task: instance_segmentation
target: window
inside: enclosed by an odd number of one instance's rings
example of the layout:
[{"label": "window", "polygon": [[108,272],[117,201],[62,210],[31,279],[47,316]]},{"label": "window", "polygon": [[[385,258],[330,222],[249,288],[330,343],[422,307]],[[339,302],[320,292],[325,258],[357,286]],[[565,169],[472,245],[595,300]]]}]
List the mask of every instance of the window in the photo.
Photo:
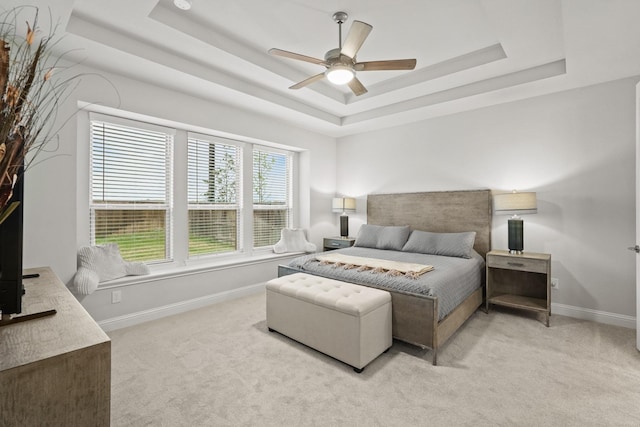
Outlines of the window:
[{"label": "window", "polygon": [[293,213],[292,180],[294,153],[264,145],[203,134],[198,134],[96,113],[90,113],[90,194],[89,203],[90,225],[90,244],[118,243],[124,260],[152,263],[171,262],[175,265],[186,265],[191,259],[195,262],[218,255],[250,256],[257,250],[268,248],[279,241],[281,229],[291,226]]},{"label": "window", "polygon": [[235,145],[228,143],[214,142],[207,139],[200,139],[190,136],[188,140],[188,201],[189,257],[218,253],[239,251],[239,233],[240,206],[238,202],[240,197],[240,149]]},{"label": "window", "polygon": [[172,211],[171,183],[172,179],[172,170],[171,166],[173,135],[161,130],[111,123],[100,120],[91,120],[91,195],[90,202],[91,244],[100,244],[111,242],[118,243],[123,258],[130,261],[165,261],[172,259],[171,229]]},{"label": "window", "polygon": [[271,151],[261,148],[254,148],[253,155],[253,232],[254,248],[263,247],[273,245],[279,241],[281,228],[289,227],[291,212],[291,157],[286,153]]}]

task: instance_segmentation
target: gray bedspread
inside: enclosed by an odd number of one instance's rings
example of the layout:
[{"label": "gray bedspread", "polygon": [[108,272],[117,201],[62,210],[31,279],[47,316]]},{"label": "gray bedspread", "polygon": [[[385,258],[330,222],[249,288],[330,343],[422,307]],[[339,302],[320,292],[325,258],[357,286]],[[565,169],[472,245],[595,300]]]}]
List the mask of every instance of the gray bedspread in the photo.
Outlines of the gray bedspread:
[{"label": "gray bedspread", "polygon": [[414,294],[424,295],[438,298],[439,320],[445,317],[478,288],[482,285],[483,281],[485,264],[483,258],[474,251],[471,259],[414,253],[358,247],[353,247],[338,250],[338,252],[348,255],[422,264],[433,265],[434,269],[414,279],[402,276],[395,276],[385,273],[375,273],[371,271],[357,271],[357,269],[346,269],[332,265],[322,265],[315,258],[317,254],[306,255],[293,260],[287,265],[304,272],[343,281],[389,290],[397,290]]}]

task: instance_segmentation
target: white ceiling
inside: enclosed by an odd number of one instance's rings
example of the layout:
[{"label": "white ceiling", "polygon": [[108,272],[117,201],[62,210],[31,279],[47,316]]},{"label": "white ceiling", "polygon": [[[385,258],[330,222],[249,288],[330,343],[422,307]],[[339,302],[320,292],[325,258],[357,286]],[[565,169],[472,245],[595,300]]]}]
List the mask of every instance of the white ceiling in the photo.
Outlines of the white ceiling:
[{"label": "white ceiling", "polygon": [[[272,116],[321,133],[336,137],[490,105],[640,74],[640,0],[322,0],[193,0],[191,11],[178,10],[170,0],[37,0],[30,2],[45,10],[50,7],[54,20],[61,20],[57,35],[65,34],[58,51],[73,51],[73,57],[95,67]],[[354,18],[374,26],[358,55],[358,61],[417,58],[417,65],[414,71],[380,71],[358,72],[358,77],[370,92],[357,98],[348,89],[322,81],[296,91],[287,87],[324,70],[322,66],[268,55],[268,49],[274,47],[318,58],[338,45],[338,27],[331,17],[336,11],[347,11],[349,19],[342,28],[345,36]],[[24,2],[14,0],[2,0],[4,9]]]}]

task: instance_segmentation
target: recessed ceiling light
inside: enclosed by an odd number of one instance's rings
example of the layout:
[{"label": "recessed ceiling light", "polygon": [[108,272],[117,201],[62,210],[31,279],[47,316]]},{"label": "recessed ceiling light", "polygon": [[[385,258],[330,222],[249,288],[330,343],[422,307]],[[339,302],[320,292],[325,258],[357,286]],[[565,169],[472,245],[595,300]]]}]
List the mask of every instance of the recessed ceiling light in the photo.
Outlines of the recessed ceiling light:
[{"label": "recessed ceiling light", "polygon": [[190,9],[192,4],[191,0],[173,0],[174,5],[179,8],[183,10],[188,10]]}]

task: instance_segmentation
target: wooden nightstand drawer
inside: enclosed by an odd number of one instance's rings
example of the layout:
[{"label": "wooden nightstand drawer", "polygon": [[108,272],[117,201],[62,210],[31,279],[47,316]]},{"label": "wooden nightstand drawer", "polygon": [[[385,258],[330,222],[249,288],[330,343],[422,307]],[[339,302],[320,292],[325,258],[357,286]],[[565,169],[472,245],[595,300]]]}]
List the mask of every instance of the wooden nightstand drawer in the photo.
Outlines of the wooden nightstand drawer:
[{"label": "wooden nightstand drawer", "polygon": [[488,255],[486,261],[489,268],[500,268],[512,270],[542,273],[547,273],[548,261],[543,259],[523,258],[515,256],[508,256],[510,257],[492,255]]},{"label": "wooden nightstand drawer", "polygon": [[350,247],[354,245],[355,239],[353,238],[344,238],[337,237],[333,238],[323,238],[323,246],[324,250],[328,250],[346,248]]}]

